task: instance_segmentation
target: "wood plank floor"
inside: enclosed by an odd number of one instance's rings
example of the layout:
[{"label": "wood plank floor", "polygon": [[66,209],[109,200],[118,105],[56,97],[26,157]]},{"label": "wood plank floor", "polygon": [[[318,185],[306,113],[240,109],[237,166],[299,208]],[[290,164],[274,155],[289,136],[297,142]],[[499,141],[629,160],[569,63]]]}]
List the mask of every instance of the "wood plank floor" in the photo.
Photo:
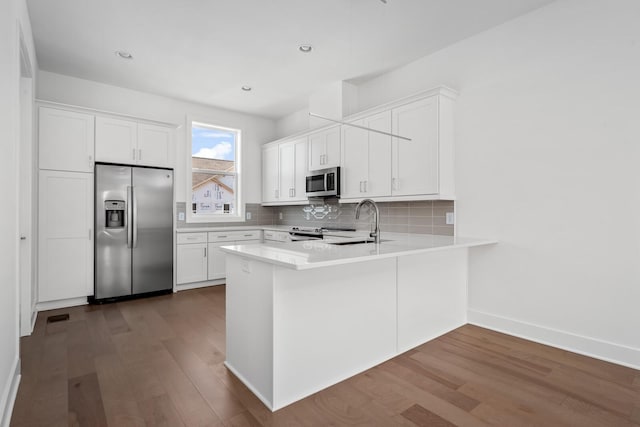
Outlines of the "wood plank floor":
[{"label": "wood plank floor", "polygon": [[[225,351],[225,287],[219,286],[170,295],[101,306],[86,306],[40,313],[32,336],[21,339],[22,377],[11,426],[336,426],[343,425],[384,426],[640,426],[640,372],[473,326],[467,325],[354,377],[272,414],[223,364]],[[47,316],[69,312],[69,321],[46,324]]]}]

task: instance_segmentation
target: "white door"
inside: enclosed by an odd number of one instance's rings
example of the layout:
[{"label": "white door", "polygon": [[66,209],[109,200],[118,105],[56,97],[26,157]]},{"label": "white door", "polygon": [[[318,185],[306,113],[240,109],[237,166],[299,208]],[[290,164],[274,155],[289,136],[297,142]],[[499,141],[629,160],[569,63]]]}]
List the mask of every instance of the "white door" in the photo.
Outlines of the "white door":
[{"label": "white door", "polygon": [[136,164],[138,159],[137,144],[137,123],[132,121],[102,117],[96,117],[95,140],[95,152],[97,161],[130,164]]},{"label": "white door", "polygon": [[[341,198],[359,198],[364,197],[364,183],[368,178],[368,159],[369,155],[368,138],[368,131],[351,126],[345,125],[342,128],[342,159],[341,180]],[[359,120],[353,124],[364,126],[364,120]],[[390,165],[390,158],[386,159]]]},{"label": "white door", "polygon": [[[368,173],[363,184],[364,195],[367,197],[382,197],[391,195],[391,185],[392,151],[391,147],[392,143],[390,136],[374,132],[368,132]],[[369,128],[385,132],[391,132],[391,111],[388,111],[369,117],[364,120],[364,125]]]},{"label": "white door", "polygon": [[34,318],[36,313],[35,306],[37,299],[36,281],[33,272],[34,251],[36,246],[33,241],[35,225],[34,221],[35,217],[33,213],[34,181],[33,177],[34,169],[33,110],[32,80],[29,66],[20,70],[25,77],[20,78],[20,130],[19,161],[18,165],[19,171],[19,198],[18,215],[20,239],[18,256],[19,261],[20,309],[20,336],[31,335]]},{"label": "white door", "polygon": [[174,150],[173,139],[173,129],[166,127],[139,123],[137,127],[138,131],[137,140],[137,163],[143,165],[163,167],[173,167]]},{"label": "white door", "polygon": [[196,244],[185,244],[177,245],[177,284],[181,284],[205,281],[207,280],[207,243],[200,243]]},{"label": "white door", "polygon": [[220,250],[220,246],[226,246],[235,244],[235,242],[221,242],[219,243],[209,243],[208,246],[209,250],[208,257],[208,279],[211,280],[224,278],[226,275],[225,267],[226,263],[225,253]]},{"label": "white door", "polygon": [[280,185],[279,192],[281,201],[290,201],[294,199],[295,185],[295,162],[296,158],[295,153],[295,145],[292,143],[284,143],[279,145],[278,149],[279,153],[279,172],[280,170],[279,181]]},{"label": "white door", "polygon": [[262,201],[265,202],[275,202],[279,200],[279,152],[278,145],[274,145],[263,148],[262,155],[263,194]]},{"label": "white door", "polygon": [[392,128],[394,134],[411,138],[413,141],[406,141],[393,138],[393,161],[392,165],[393,195],[407,195],[434,194],[438,193],[438,130],[437,97],[434,96],[399,107],[392,110]]},{"label": "white door", "polygon": [[40,169],[86,172],[93,172],[94,148],[94,116],[80,113],[46,107],[39,107],[39,165]]},{"label": "white door", "polygon": [[295,160],[294,185],[293,198],[298,201],[307,200],[306,191],[306,177],[308,173],[308,147],[307,138],[305,138],[294,142],[295,148]]},{"label": "white door", "polygon": [[85,297],[92,294],[93,288],[93,174],[85,173],[41,170],[39,181],[39,302]]}]

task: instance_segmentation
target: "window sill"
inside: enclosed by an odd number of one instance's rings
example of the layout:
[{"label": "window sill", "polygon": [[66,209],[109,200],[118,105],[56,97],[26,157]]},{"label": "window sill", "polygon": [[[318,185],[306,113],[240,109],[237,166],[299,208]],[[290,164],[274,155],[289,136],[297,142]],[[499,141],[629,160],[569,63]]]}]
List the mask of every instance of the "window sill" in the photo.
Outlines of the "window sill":
[{"label": "window sill", "polygon": [[203,216],[187,215],[186,223],[217,223],[240,222],[245,222],[244,216],[221,216],[217,215]]}]

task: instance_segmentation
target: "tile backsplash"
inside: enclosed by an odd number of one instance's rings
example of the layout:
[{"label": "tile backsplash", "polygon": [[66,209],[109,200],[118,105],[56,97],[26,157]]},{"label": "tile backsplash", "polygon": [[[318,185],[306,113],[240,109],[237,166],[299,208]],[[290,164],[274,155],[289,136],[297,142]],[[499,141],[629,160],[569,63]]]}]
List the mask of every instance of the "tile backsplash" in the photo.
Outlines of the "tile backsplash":
[{"label": "tile backsplash", "polygon": [[[373,219],[368,206],[363,207],[359,221],[355,219],[355,212],[356,204],[339,204],[336,199],[327,199],[323,202],[308,205],[264,207],[256,203],[248,203],[245,210],[251,213],[252,219],[241,223],[236,222],[218,223],[187,223],[183,221],[177,221],[177,228],[192,228],[212,226],[263,225],[297,225],[301,226],[353,228],[360,230],[366,230],[370,228]],[[427,234],[454,235],[454,225],[446,225],[446,212],[454,212],[454,201],[411,201],[409,202],[384,202],[378,203],[380,211],[380,227],[382,231]],[[185,211],[186,207],[184,201],[176,204],[177,214]]]},{"label": "tile backsplash", "polygon": [[[378,202],[380,213],[380,231],[411,233],[449,235],[454,235],[454,225],[446,225],[446,212],[454,212],[454,201],[412,201],[408,202]],[[326,199],[324,203],[301,206],[288,206],[274,207],[277,211],[275,224],[282,225],[297,225],[327,227],[354,228],[358,230],[365,230],[370,229],[373,218],[368,206],[362,208],[360,219],[355,220],[355,212],[356,204],[340,204],[334,199]]]}]

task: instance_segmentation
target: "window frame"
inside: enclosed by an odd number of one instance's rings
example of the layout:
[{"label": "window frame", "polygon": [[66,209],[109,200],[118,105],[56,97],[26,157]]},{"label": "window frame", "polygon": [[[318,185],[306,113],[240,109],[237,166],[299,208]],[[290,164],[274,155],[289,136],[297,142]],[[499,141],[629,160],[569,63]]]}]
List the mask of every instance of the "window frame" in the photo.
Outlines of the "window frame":
[{"label": "window frame", "polygon": [[[243,199],[242,182],[242,130],[213,124],[208,120],[203,120],[198,118],[188,117],[187,120],[185,145],[186,163],[186,223],[193,223],[239,222],[245,222],[244,214],[245,208]],[[236,137],[235,140],[235,172],[231,174],[227,172],[224,175],[235,175],[236,179],[235,198],[236,211],[234,214],[228,213],[217,213],[199,214],[193,213],[192,202],[193,204],[193,192],[192,185],[193,181],[192,154],[192,137],[194,125],[202,127],[234,133]]]}]

